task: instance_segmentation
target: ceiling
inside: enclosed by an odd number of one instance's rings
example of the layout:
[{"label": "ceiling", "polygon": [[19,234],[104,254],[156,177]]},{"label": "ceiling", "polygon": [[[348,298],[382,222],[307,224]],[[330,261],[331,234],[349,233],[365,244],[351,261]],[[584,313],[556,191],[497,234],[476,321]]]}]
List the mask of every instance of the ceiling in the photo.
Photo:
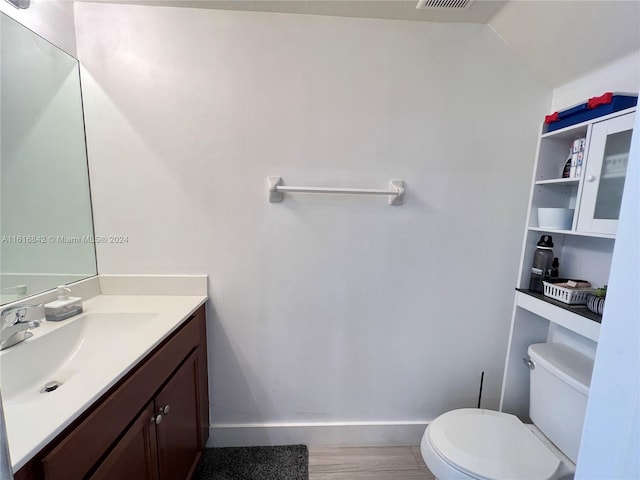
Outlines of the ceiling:
[{"label": "ceiling", "polygon": [[640,0],[475,0],[465,9],[438,10],[416,9],[417,0],[75,0],[84,1],[159,6],[271,12],[437,22],[475,23],[489,25],[511,49],[519,59],[550,87],[557,87],[620,58],[640,50]]},{"label": "ceiling", "polygon": [[505,0],[473,0],[467,9],[433,10],[416,8],[417,0],[82,0],[97,2],[179,7],[271,12],[335,16],[443,22],[478,23],[486,23],[508,2]]}]

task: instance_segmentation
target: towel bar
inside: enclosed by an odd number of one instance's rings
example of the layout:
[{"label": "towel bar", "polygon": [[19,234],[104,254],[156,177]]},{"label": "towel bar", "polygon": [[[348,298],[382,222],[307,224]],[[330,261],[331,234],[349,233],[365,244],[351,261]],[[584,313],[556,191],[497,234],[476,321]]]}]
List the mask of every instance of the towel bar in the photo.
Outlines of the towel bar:
[{"label": "towel bar", "polygon": [[404,183],[402,180],[390,180],[388,190],[376,189],[346,188],[316,187],[284,186],[282,177],[274,176],[268,177],[269,199],[270,203],[278,203],[283,201],[284,197],[284,193],[310,193],[333,194],[345,194],[384,195],[389,196],[389,205],[402,205],[405,192]]}]

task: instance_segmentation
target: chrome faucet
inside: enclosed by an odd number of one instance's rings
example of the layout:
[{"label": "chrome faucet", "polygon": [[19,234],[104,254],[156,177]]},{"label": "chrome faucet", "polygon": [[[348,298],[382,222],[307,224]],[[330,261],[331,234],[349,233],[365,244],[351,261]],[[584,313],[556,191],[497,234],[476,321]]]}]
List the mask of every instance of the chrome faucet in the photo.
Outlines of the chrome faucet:
[{"label": "chrome faucet", "polygon": [[43,305],[19,305],[21,306],[11,307],[4,310],[0,313],[0,324],[1,328],[0,337],[0,350],[3,350],[27,339],[33,335],[29,330],[40,326],[40,320],[24,321],[28,311],[38,309],[42,309],[42,318],[44,318],[44,309]]}]

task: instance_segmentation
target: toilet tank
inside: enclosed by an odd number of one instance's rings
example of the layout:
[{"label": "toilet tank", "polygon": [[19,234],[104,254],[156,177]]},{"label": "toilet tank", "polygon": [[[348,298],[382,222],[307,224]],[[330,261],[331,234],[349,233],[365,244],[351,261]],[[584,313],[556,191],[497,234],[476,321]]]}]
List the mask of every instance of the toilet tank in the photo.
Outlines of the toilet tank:
[{"label": "toilet tank", "polygon": [[529,346],[528,353],[533,364],[530,373],[530,408],[529,415],[534,424],[568,457],[576,464],[577,459],[593,367],[593,360],[565,345],[552,343],[542,343]]}]

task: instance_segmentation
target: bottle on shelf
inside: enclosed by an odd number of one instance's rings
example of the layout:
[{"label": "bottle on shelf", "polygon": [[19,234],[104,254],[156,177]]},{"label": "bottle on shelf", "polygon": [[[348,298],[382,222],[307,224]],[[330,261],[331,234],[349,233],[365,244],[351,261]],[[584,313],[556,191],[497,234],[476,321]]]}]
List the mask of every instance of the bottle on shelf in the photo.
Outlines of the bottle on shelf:
[{"label": "bottle on shelf", "polygon": [[569,154],[564,166],[561,177],[564,178],[570,178],[571,174],[572,158],[572,148],[569,148]]},{"label": "bottle on shelf", "polygon": [[554,257],[551,267],[549,271],[549,278],[553,283],[553,281],[558,279],[559,275],[559,261],[557,257]]},{"label": "bottle on shelf", "polygon": [[529,290],[534,292],[543,293],[544,289],[543,281],[548,279],[549,272],[554,258],[552,237],[549,235],[542,235],[537,244],[537,247],[534,253],[533,258],[529,288]]}]

